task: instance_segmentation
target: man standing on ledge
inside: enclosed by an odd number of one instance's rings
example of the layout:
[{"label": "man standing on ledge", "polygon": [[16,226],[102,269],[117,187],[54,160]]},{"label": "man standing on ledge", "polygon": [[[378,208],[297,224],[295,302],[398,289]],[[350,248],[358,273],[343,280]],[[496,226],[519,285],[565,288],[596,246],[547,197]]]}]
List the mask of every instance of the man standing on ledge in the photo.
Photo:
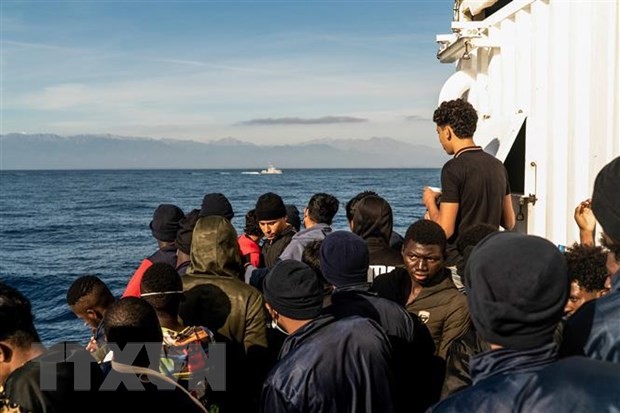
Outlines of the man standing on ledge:
[{"label": "man standing on ledge", "polygon": [[511,230],[515,224],[515,215],[512,205],[507,172],[502,162],[486,152],[474,143],[473,138],[478,118],[476,111],[471,104],[462,99],[443,102],[435,111],[433,117],[440,142],[446,153],[455,156],[443,166],[441,173],[441,192],[437,192],[428,187],[424,188],[423,201],[428,211],[428,218],[438,223],[444,229],[448,241],[446,266],[453,267],[459,262],[459,256],[454,244],[460,232],[474,224],[485,223]]}]

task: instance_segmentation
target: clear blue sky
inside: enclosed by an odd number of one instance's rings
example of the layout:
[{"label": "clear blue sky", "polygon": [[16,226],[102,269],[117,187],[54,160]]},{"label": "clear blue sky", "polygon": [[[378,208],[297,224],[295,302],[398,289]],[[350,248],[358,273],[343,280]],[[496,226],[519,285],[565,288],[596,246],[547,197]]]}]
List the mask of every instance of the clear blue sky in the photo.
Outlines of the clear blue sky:
[{"label": "clear blue sky", "polygon": [[325,138],[368,138],[379,135],[420,144],[437,145],[431,117],[440,88],[455,68],[437,62],[435,35],[449,33],[453,2],[449,0],[415,1],[19,1],[1,0],[2,133],[15,132],[73,134],[103,133],[207,141],[231,137],[260,144],[295,142]]}]

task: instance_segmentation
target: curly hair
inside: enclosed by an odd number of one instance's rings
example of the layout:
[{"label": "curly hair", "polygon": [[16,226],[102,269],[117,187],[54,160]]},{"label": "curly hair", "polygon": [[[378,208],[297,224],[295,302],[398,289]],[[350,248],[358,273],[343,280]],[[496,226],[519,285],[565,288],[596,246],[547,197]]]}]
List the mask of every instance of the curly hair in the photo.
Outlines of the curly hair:
[{"label": "curly hair", "polygon": [[441,226],[433,221],[423,219],[415,222],[409,226],[405,235],[403,244],[406,245],[410,240],[423,245],[439,245],[444,252],[447,242],[445,232]]},{"label": "curly hair", "polygon": [[89,305],[99,305],[106,307],[112,303],[115,300],[113,295],[106,284],[99,278],[93,275],[84,275],[75,280],[69,288],[66,295],[67,304],[70,306],[74,306],[77,302],[86,297],[89,299]]},{"label": "curly hair", "polygon": [[256,219],[255,209],[251,209],[246,213],[245,218],[245,225],[244,230],[245,234],[250,235],[258,236],[262,237],[263,233],[259,226],[257,218]]},{"label": "curly hair", "polygon": [[175,294],[171,293],[174,291],[183,291],[183,285],[181,277],[177,272],[176,269],[169,264],[161,262],[155,263],[146,270],[140,284],[140,293],[161,293],[165,292],[167,294],[145,296],[141,298],[149,302],[155,309],[177,316],[178,308],[183,297],[183,293]]},{"label": "curly hair", "polygon": [[579,286],[590,292],[600,291],[604,289],[605,280],[607,276],[606,259],[606,255],[601,247],[597,247],[582,245],[575,243],[573,246],[567,249],[564,254],[567,264],[569,278],[571,282],[576,281]]},{"label": "curly hair", "polygon": [[440,127],[450,126],[455,134],[458,138],[469,138],[473,136],[475,132],[478,118],[477,112],[470,103],[463,99],[455,99],[457,100],[445,101],[435,110],[433,116],[433,121]]},{"label": "curly hair", "polygon": [[0,329],[0,341],[10,341],[20,348],[27,348],[31,344],[40,340],[34,325],[34,317],[32,313],[31,303],[20,291],[0,281],[0,318],[2,321],[2,326]]}]

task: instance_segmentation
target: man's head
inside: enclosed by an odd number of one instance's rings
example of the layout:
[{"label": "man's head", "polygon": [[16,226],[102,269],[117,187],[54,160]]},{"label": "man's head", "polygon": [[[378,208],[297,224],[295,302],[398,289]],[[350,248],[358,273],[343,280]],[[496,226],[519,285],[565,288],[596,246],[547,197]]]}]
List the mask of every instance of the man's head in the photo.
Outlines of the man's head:
[{"label": "man's head", "polygon": [[457,272],[462,276],[464,273],[464,268],[473,248],[484,238],[491,233],[498,232],[498,228],[492,225],[484,223],[478,223],[467,228],[460,233],[456,241],[456,248],[463,259],[457,264]]},{"label": "man's head", "polygon": [[445,232],[439,224],[429,220],[419,220],[410,225],[404,237],[403,247],[401,252],[405,266],[411,277],[412,281],[422,286],[430,285],[437,276],[443,272],[446,244],[446,239]]},{"label": "man's head", "polygon": [[595,180],[592,198],[592,210],[604,233],[603,239],[604,245],[611,253],[608,259],[608,266],[612,275],[616,273],[620,267],[617,262],[620,262],[620,190],[620,157],[617,157],[602,168],[597,175]]},{"label": "man's head", "polygon": [[298,209],[295,205],[291,204],[286,204],[285,206],[287,213],[287,221],[296,231],[300,231],[301,227],[301,222],[300,213]]},{"label": "man's head", "polygon": [[230,221],[234,216],[234,212],[232,206],[226,196],[221,193],[208,193],[203,198],[202,204],[199,215],[200,217],[209,216],[221,216],[225,218]]},{"label": "man's head", "polygon": [[[112,304],[106,312],[103,320],[106,340],[109,343],[115,343],[122,351],[128,343],[138,343],[141,345],[147,343],[157,343],[161,344],[163,337],[159,321],[155,311],[151,305],[144,300],[136,297],[127,297],[119,300]],[[114,359],[119,362],[127,364],[132,364],[140,366],[147,366],[151,364],[147,354],[142,350],[135,360],[122,359],[131,353],[132,357],[135,353],[129,351],[118,354],[114,353]]]},{"label": "man's head", "polygon": [[355,206],[353,218],[350,224],[352,232],[358,235],[365,240],[372,238],[381,239],[388,244],[393,230],[393,214],[390,204],[383,198],[377,195],[369,195],[358,201]]},{"label": "man's head", "polygon": [[178,251],[189,256],[191,250],[191,246],[193,233],[194,228],[199,217],[200,210],[194,209],[189,213],[181,220],[179,224],[180,228],[177,232],[175,243]]},{"label": "man's head", "polygon": [[367,190],[369,191],[364,191],[359,193],[352,198],[348,201],[345,207],[347,220],[350,226],[353,220],[355,209],[356,204],[362,199],[366,197],[371,195],[376,196],[380,196],[376,192]]},{"label": "man's head", "polygon": [[0,281],[0,328],[0,387],[15,368],[20,366],[14,362],[19,358],[15,355],[15,351],[24,350],[29,350],[31,345],[40,341],[34,325],[34,318],[29,300],[16,289],[7,285]]},{"label": "man's head", "polygon": [[463,99],[455,99],[457,100],[445,101],[434,111],[433,120],[435,123],[440,142],[445,151],[450,155],[454,154],[453,139],[467,139],[472,138],[475,132],[478,118],[476,111],[470,103]]},{"label": "man's head", "polygon": [[115,298],[105,283],[100,279],[93,275],[85,275],[76,279],[68,289],[66,297],[67,303],[74,314],[85,322],[92,330],[97,328],[109,306],[115,301]]},{"label": "man's head", "polygon": [[368,281],[369,251],[367,243],[362,238],[355,234],[347,231],[336,231],[327,235],[321,244],[320,251],[320,266],[323,276],[329,283],[338,288],[350,285],[365,283]]},{"label": "man's head", "polygon": [[306,264],[293,260],[284,260],[277,263],[269,272],[264,280],[263,289],[266,307],[273,321],[290,334],[294,333],[302,324],[319,316],[322,310],[323,298],[323,289],[316,274]]},{"label": "man's head", "polygon": [[492,234],[483,239],[472,251],[466,269],[465,285],[471,318],[478,334],[486,341],[496,346],[519,349],[529,349],[552,342],[555,330],[562,317],[568,293],[568,277],[565,259],[557,247],[544,238],[506,231]]},{"label": "man's head", "polygon": [[183,298],[183,284],[181,278],[176,269],[166,263],[155,263],[148,268],[144,274],[140,284],[140,289],[141,297],[150,304],[155,310],[172,316],[176,316],[181,302]]},{"label": "man's head", "polygon": [[567,264],[569,279],[571,283],[569,297],[564,310],[566,315],[571,315],[581,307],[585,303],[589,301],[601,297],[605,292],[605,280],[607,277],[606,256],[601,247],[597,247],[575,244],[571,248],[567,249],[564,254]]},{"label": "man's head", "polygon": [[157,240],[164,243],[173,243],[175,239],[180,226],[180,222],[184,217],[183,211],[177,206],[170,204],[160,204],[154,212],[152,221],[151,221],[150,226],[153,237]]},{"label": "man's head", "polygon": [[244,233],[249,236],[252,236],[261,238],[263,237],[263,233],[256,217],[255,209],[252,209],[247,212],[245,216],[245,220]]},{"label": "man's head", "polygon": [[314,240],[307,244],[304,248],[302,254],[301,261],[310,267],[317,275],[321,281],[321,282],[326,284],[327,282],[324,278],[320,266],[320,250],[323,240]]},{"label": "man's head", "polygon": [[304,224],[306,228],[308,228],[315,224],[321,223],[331,225],[334,217],[338,211],[339,205],[338,199],[332,195],[324,193],[317,193],[311,197],[304,211]]},{"label": "man's head", "polygon": [[272,240],[275,238],[287,228],[287,210],[281,197],[274,193],[270,192],[262,195],[257,200],[255,208],[256,217],[260,227],[267,240]]}]

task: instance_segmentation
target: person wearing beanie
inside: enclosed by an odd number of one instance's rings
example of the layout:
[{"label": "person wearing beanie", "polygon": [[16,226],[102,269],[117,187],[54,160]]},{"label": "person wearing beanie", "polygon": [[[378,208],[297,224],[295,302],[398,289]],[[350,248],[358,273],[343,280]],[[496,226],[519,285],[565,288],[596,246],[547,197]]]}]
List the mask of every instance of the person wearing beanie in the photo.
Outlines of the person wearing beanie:
[{"label": "person wearing beanie", "polygon": [[[356,234],[346,231],[336,231],[326,236],[320,247],[320,268],[324,277],[331,286],[331,299],[323,312],[339,319],[355,316],[371,319],[379,324],[386,333],[392,346],[393,372],[395,379],[393,392],[395,412],[423,412],[436,400],[430,397],[431,391],[429,377],[431,373],[431,363],[433,356],[434,346],[429,334],[424,335],[420,330],[427,328],[416,318],[412,318],[403,306],[369,291],[370,285],[367,281],[369,269],[369,252],[367,243]],[[418,396],[413,402],[409,396],[412,388],[416,389]]]},{"label": "person wearing beanie", "polygon": [[279,354],[279,360],[269,374],[262,387],[260,412],[393,412],[391,391],[393,379],[390,367],[390,346],[387,336],[375,322],[366,318],[354,317],[338,320],[330,315],[321,315],[323,292],[322,286],[316,274],[305,264],[295,260],[281,260],[271,269],[265,279],[263,288],[266,306],[273,324],[288,335]]},{"label": "person wearing beanie", "polygon": [[186,215],[180,222],[180,226],[176,236],[175,242],[177,249],[177,254],[176,269],[179,275],[184,276],[190,264],[190,255],[193,231],[197,221],[200,217],[200,209],[194,209]]},{"label": "person wearing beanie", "polygon": [[562,254],[554,244],[544,238],[512,232],[496,232],[485,237],[472,251],[465,269],[465,283],[471,318],[479,335],[489,344],[490,350],[473,356],[470,362],[470,370],[474,384],[437,404],[429,412],[486,411],[500,413],[517,412],[616,411],[620,406],[620,395],[614,386],[620,373],[620,365],[576,357],[557,361],[557,346],[554,340],[554,332],[563,315],[565,301],[568,295],[569,285],[566,263]]},{"label": "person wearing beanie", "polygon": [[262,247],[262,252],[266,268],[271,268],[276,262],[292,238],[295,233],[294,229],[287,221],[287,211],[284,203],[281,197],[274,193],[270,192],[264,194],[259,197],[256,203],[255,210],[256,218],[265,237],[265,241]]},{"label": "person wearing beanie", "polygon": [[600,170],[595,180],[591,203],[592,211],[602,230],[602,244],[608,250],[607,257],[607,268],[611,282],[611,288],[609,294],[585,304],[567,321],[564,332],[564,339],[561,351],[563,355],[583,355],[595,359],[620,363],[620,305],[620,190],[620,157],[617,157]]},{"label": "person wearing beanie", "polygon": [[226,196],[221,193],[209,193],[204,196],[199,214],[199,217],[210,216],[214,215],[223,217],[230,221],[231,221],[234,216],[233,208]]},{"label": "person wearing beanie", "polygon": [[175,242],[177,232],[180,228],[180,223],[185,214],[178,206],[171,204],[160,204],[154,212],[152,220],[149,225],[153,236],[156,240],[158,244],[158,249],[155,253],[143,260],[128,282],[122,297],[140,297],[140,282],[145,271],[154,263],[163,262],[175,267],[177,263],[177,249]]}]

